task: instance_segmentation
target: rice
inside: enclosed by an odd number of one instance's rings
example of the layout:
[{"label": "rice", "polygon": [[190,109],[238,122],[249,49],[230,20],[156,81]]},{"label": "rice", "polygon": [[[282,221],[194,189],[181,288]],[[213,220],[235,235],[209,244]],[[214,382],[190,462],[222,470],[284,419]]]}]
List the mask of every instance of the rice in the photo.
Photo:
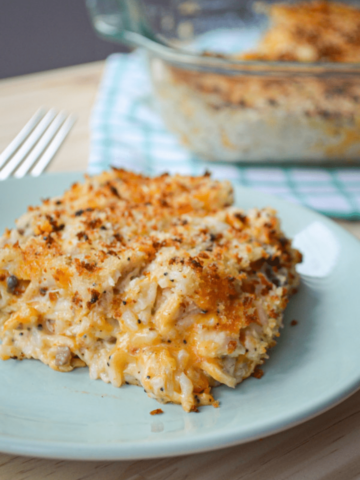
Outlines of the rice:
[{"label": "rice", "polygon": [[281,231],[275,212],[269,208],[245,212],[232,206],[233,196],[230,183],[211,180],[208,174],[201,177],[164,176],[151,178],[115,169],[74,185],[61,197],[45,200],[40,207],[31,207],[17,222],[16,228],[6,231],[0,241],[0,356],[2,360],[32,358],[38,359],[55,370],[65,372],[88,365],[90,377],[120,387],[125,383],[141,385],[150,397],[162,403],[172,402],[181,404],[186,411],[192,411],[203,405],[216,404],[210,389],[220,383],[233,387],[252,374],[256,366],[263,362],[279,331],[284,310],[291,294],[297,290],[298,278],[294,267],[302,258]]}]

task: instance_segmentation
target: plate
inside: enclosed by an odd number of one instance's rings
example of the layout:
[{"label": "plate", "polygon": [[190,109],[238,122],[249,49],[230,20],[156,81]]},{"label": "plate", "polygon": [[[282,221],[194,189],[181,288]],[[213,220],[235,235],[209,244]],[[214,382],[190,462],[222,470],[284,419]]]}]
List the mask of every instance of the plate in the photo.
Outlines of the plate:
[{"label": "plate", "polygon": [[[292,298],[286,312],[284,327],[277,346],[271,350],[269,359],[263,367],[265,374],[260,380],[252,377],[235,389],[220,387],[215,390],[215,396],[220,402],[220,408],[205,407],[198,413],[185,413],[179,405],[165,404],[163,415],[151,416],[150,411],[160,406],[138,387],[128,386],[118,389],[102,382],[89,380],[87,369],[79,369],[69,373],[59,373],[34,360],[0,362],[0,450],[7,453],[67,459],[107,460],[136,459],[181,455],[221,448],[250,441],[284,430],[320,414],[355,392],[360,387],[360,324],[358,311],[360,276],[360,245],[358,241],[327,218],[304,208],[283,201],[271,196],[240,187],[236,191],[236,204],[245,208],[271,205],[278,210],[285,233],[296,239],[296,243],[305,252],[305,261],[301,267],[302,283],[298,294]],[[40,199],[62,193],[71,183],[81,178],[81,174],[56,174],[2,182],[0,187],[1,229],[12,226],[14,219],[24,212],[28,205],[38,203]],[[293,319],[298,321],[297,326],[290,326]]]}]

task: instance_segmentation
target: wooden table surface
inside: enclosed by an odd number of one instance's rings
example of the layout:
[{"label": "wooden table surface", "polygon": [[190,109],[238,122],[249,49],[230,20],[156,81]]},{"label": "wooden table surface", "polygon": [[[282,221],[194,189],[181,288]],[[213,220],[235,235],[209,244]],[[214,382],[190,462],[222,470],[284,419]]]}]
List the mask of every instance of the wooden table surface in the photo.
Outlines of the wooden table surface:
[{"label": "wooden table surface", "polygon": [[[360,391],[337,407],[304,424],[268,438],[220,451],[170,459],[116,462],[88,462],[47,460],[0,454],[0,480],[83,480],[88,479],[115,480],[219,480],[286,480],[314,479],[339,480],[360,479]],[[55,107],[75,113],[79,119],[50,166],[49,171],[82,171],[86,169],[89,147],[89,117],[103,69],[103,61],[90,64],[0,81],[0,152],[8,144],[39,106]],[[340,221],[342,226],[360,238],[360,222]]]}]

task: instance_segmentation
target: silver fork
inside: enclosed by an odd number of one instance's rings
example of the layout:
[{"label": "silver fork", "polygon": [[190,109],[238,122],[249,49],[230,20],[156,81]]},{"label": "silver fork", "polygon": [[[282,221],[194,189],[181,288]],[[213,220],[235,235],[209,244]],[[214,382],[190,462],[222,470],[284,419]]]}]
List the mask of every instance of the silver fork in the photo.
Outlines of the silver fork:
[{"label": "silver fork", "polygon": [[68,115],[64,112],[57,113],[55,109],[46,110],[45,108],[40,108],[27,123],[13,140],[0,155],[0,180],[4,180],[12,175],[17,178],[21,178],[30,172],[31,176],[39,176],[47,167],[74,124],[76,119],[75,115],[72,114]]}]

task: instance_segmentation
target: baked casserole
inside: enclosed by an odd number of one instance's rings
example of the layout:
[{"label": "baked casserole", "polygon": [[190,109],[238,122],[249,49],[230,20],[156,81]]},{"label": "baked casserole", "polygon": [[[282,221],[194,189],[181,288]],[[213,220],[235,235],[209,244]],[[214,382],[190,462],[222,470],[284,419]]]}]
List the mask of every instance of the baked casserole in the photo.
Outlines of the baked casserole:
[{"label": "baked casserole", "polygon": [[[320,0],[290,3],[246,2],[252,7],[252,11],[232,11],[237,3],[239,10],[246,8],[241,2],[232,2],[228,12],[220,12],[216,23],[210,11],[215,2],[210,2],[208,15],[209,31],[198,36],[193,42],[200,44],[203,34],[207,48],[197,60],[177,61],[175,54],[173,62],[150,51],[150,68],[157,104],[168,128],[177,135],[183,145],[201,158],[218,161],[322,163],[327,162],[348,163],[360,161],[360,10],[357,5]],[[239,52],[225,52],[226,38],[230,46],[239,42]],[[259,39],[251,48],[240,49],[255,36]],[[191,21],[201,29],[201,14]],[[238,20],[239,26],[233,19],[228,28],[229,16]],[[206,2],[201,2],[206,13]],[[222,44],[222,50],[216,50]]]}]

